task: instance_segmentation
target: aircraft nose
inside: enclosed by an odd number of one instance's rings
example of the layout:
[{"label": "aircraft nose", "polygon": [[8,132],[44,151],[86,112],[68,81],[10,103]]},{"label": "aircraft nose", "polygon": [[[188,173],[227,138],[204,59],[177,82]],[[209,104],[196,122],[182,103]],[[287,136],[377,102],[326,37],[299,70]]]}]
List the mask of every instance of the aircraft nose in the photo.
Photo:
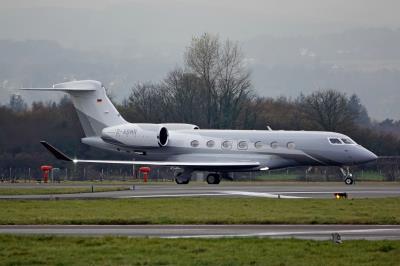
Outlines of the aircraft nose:
[{"label": "aircraft nose", "polygon": [[379,157],[372,152],[367,149],[366,149],[362,147],[362,148],[358,155],[359,159],[359,160],[361,163],[365,163],[369,162],[374,161]]}]

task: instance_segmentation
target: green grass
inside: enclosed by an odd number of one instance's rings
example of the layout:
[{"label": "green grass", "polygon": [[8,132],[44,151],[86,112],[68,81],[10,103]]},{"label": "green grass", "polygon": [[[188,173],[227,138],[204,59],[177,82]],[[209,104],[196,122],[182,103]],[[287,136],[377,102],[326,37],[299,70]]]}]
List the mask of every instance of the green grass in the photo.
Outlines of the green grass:
[{"label": "green grass", "polygon": [[357,180],[368,181],[384,181],[385,179],[385,177],[377,172],[370,171],[366,171],[362,173],[360,172],[356,175]]},{"label": "green grass", "polygon": [[[296,181],[303,182],[300,180],[304,180],[304,173],[296,172],[289,172],[288,174],[283,172],[276,172],[270,171],[272,172],[267,172],[261,175],[258,175],[255,179],[258,181]],[[353,172],[354,176],[357,181],[384,181],[385,177],[378,172],[374,171],[365,171],[363,172],[359,171],[357,172]],[[312,173],[308,175],[308,180],[319,180],[325,182],[326,178],[323,174],[312,174]],[[339,180],[341,179],[340,174],[341,173],[337,173]]]},{"label": "green grass", "polygon": [[279,223],[298,224],[400,224],[400,198],[366,199],[339,200],[331,199],[276,199],[254,198],[213,198],[186,198],[138,199],[104,200],[64,200],[42,201],[0,201],[0,224],[275,224]]},{"label": "green grass", "polygon": [[65,237],[43,236],[22,236],[0,235],[0,265],[281,265],[386,265],[399,265],[400,257],[400,241],[346,241],[339,245],[326,241],[297,240],[291,239],[281,240],[261,238],[189,239],[160,239],[109,237]]},{"label": "green grass", "polygon": [[293,173],[288,174],[270,173],[265,173],[267,174],[259,175],[255,178],[255,180],[260,181],[296,181],[300,175],[298,174],[291,174]]},{"label": "green grass", "polygon": [[[90,185],[86,187],[56,187],[58,188],[50,187],[27,188],[14,188],[0,187],[0,195],[27,195],[60,194],[86,193],[93,191]],[[114,191],[129,190],[129,187],[116,186],[112,187],[108,187],[94,186],[94,192],[101,192]]]}]

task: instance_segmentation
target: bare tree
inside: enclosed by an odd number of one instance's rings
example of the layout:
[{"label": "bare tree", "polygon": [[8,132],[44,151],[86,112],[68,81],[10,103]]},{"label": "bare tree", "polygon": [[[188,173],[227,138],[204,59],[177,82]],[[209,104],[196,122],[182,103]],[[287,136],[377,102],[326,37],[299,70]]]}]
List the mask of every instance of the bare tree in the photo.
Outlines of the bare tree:
[{"label": "bare tree", "polygon": [[351,110],[355,117],[355,122],[360,125],[363,126],[369,126],[371,125],[371,121],[369,117],[368,113],[366,109],[361,103],[361,101],[359,97],[355,94],[354,94],[350,96],[349,101],[349,106]]},{"label": "bare tree", "polygon": [[135,121],[140,122],[161,122],[163,117],[163,112],[162,97],[159,85],[150,83],[144,84],[137,84],[133,89],[132,87],[131,93],[128,99],[128,104],[130,108],[134,108],[136,112],[139,116],[138,121],[136,118]]},{"label": "bare tree", "polygon": [[245,67],[243,54],[238,44],[227,39],[223,45],[219,40],[218,36],[205,33],[201,37],[193,39],[185,54],[185,61],[187,69],[199,78],[203,83],[203,91],[205,98],[204,112],[206,113],[206,127],[217,127],[224,128],[236,126],[236,121],[243,106],[251,92],[250,72]]},{"label": "bare tree", "polygon": [[330,89],[315,92],[307,96],[301,95],[298,99],[298,103],[300,104],[301,110],[305,118],[316,128],[320,130],[346,132],[354,127],[354,120],[357,115],[353,111],[351,107],[350,102],[346,95],[334,90]]},{"label": "bare tree", "polygon": [[22,112],[27,110],[27,105],[23,99],[22,99],[21,95],[17,94],[13,94],[10,96],[9,105],[10,109],[15,112]]},{"label": "bare tree", "polygon": [[217,95],[219,101],[218,106],[218,124],[223,128],[230,128],[234,127],[237,119],[251,91],[250,73],[246,68],[244,64],[244,56],[238,44],[227,39],[225,43],[221,48],[219,64],[220,65],[218,78]]},{"label": "bare tree", "polygon": [[175,122],[194,123],[202,127],[207,125],[203,114],[206,107],[204,103],[205,99],[204,95],[202,92],[203,84],[202,80],[195,75],[190,73],[186,73],[181,69],[175,69],[174,71],[170,72],[162,84],[165,106],[169,115],[169,120]]},{"label": "bare tree", "polygon": [[189,71],[198,76],[204,82],[204,92],[206,100],[205,104],[205,108],[207,127],[214,127],[216,123],[215,124],[216,105],[215,101],[216,95],[215,89],[220,69],[219,68],[219,60],[220,44],[218,36],[205,33],[200,37],[194,37],[191,42],[190,46],[186,49],[185,58],[186,67],[187,67]]}]

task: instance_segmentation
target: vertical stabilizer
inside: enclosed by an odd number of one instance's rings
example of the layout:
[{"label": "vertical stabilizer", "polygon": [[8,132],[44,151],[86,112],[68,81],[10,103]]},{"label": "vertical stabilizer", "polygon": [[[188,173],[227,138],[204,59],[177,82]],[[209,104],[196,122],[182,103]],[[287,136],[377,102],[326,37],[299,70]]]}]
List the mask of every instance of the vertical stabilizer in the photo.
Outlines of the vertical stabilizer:
[{"label": "vertical stabilizer", "polygon": [[106,94],[106,91],[100,82],[92,80],[83,80],[81,81],[74,81],[56,84],[51,88],[35,88],[23,89],[26,90],[53,91],[60,91],[68,93],[71,97],[71,99],[76,110],[85,134],[87,137],[94,136],[100,136],[103,128],[127,123],[119,113]]}]

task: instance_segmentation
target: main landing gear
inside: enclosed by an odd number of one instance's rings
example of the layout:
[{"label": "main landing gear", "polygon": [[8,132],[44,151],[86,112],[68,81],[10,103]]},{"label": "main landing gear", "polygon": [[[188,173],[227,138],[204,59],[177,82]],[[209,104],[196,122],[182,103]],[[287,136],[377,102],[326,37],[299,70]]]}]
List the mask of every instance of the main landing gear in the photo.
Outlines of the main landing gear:
[{"label": "main landing gear", "polygon": [[206,180],[208,184],[219,184],[221,180],[221,176],[217,173],[211,173],[207,175]]},{"label": "main landing gear", "polygon": [[[175,173],[175,182],[180,185],[188,184],[190,181],[193,170],[189,169]],[[209,184],[219,184],[222,178],[222,177],[227,178],[229,178],[229,176],[222,173],[222,175],[218,173],[209,173],[206,178],[206,182]]]},{"label": "main landing gear", "polygon": [[345,184],[347,185],[351,185],[354,184],[354,180],[353,176],[350,172],[349,168],[347,167],[346,169],[340,168],[341,171],[343,175]]},{"label": "main landing gear", "polygon": [[182,184],[188,184],[191,179],[192,171],[193,170],[185,170],[182,172],[177,172],[175,175],[175,181],[176,183],[181,185]]}]

